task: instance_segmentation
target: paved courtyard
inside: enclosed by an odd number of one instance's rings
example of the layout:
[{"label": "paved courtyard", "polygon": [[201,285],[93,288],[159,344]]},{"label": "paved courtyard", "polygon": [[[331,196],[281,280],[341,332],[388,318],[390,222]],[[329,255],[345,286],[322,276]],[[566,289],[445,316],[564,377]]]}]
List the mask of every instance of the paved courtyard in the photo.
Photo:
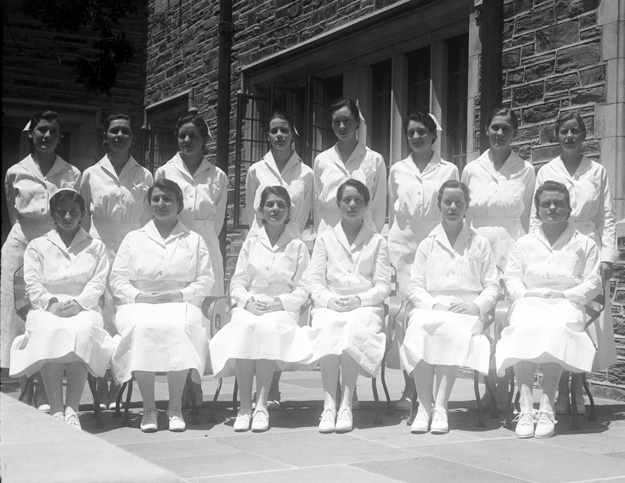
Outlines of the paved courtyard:
[{"label": "paved courtyard", "polygon": [[[625,402],[597,399],[597,422],[581,421],[582,429],[578,432],[570,431],[571,416],[560,416],[556,437],[545,440],[520,440],[498,420],[487,417],[487,428],[477,428],[471,379],[458,379],[450,404],[450,433],[446,435],[412,435],[406,425],[406,411],[383,416],[383,425],[374,425],[374,404],[369,380],[359,379],[358,391],[362,408],[355,412],[355,429],[352,433],[323,435],[317,432],[318,417],[322,407],[320,373],[312,372],[284,372],[281,385],[283,409],[271,412],[271,429],[265,433],[234,433],[232,413],[228,401],[232,397],[233,379],[225,381],[216,410],[217,424],[208,424],[211,403],[205,402],[200,411],[200,423],[179,434],[166,431],[167,421],[163,410],[159,415],[160,432],[145,435],[139,430],[140,410],[138,391],[134,391],[131,421],[134,427],[123,428],[110,410],[104,413],[105,429],[97,430],[89,412],[90,395],[85,393],[81,419],[85,432],[95,435],[99,441],[109,443],[140,458],[131,461],[148,461],[190,482],[358,482],[426,481],[430,482],[625,482]],[[400,371],[389,370],[387,378],[392,397],[397,398],[404,383]],[[211,376],[204,376],[203,387],[205,401],[212,398],[216,385]],[[4,379],[2,392],[16,398],[16,385]],[[163,402],[166,398],[166,384],[157,382],[157,395]],[[12,436],[2,432],[3,448],[11,444]],[[90,481],[110,481],[105,470],[100,477],[89,477]],[[147,477],[148,472],[138,471],[146,477],[127,481],[157,481]],[[76,481],[88,481],[80,478],[81,467],[76,466]],[[12,463],[3,455],[2,469]],[[51,475],[41,481],[57,481]],[[45,472],[44,460],[37,462]]]}]

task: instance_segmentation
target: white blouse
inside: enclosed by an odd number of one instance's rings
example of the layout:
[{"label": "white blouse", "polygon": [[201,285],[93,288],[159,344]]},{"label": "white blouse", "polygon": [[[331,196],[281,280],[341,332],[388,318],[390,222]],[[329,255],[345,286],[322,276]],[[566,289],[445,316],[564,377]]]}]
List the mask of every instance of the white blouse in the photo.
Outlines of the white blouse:
[{"label": "white blouse", "polygon": [[310,265],[305,275],[305,279],[313,300],[319,307],[327,307],[329,300],[337,296],[356,295],[360,298],[362,307],[381,305],[383,301],[390,293],[390,266],[387,245],[384,237],[376,233],[364,222],[353,244],[349,244],[341,224],[339,222],[334,228],[319,235],[316,240]]},{"label": "white blouse", "polygon": [[[614,262],[618,259],[618,252],[616,242],[616,219],[611,197],[607,172],[604,166],[584,156],[573,176],[569,174],[561,158],[557,157],[542,167],[538,172],[536,182],[536,189],[547,180],[553,180],[563,183],[569,191],[571,199],[572,212],[569,220],[580,232],[591,237],[599,245],[601,252],[601,261]],[[532,211],[531,225],[533,229],[540,224],[534,207]]]},{"label": "white blouse", "polygon": [[382,156],[359,142],[347,161],[343,164],[338,150],[337,145],[319,154],[315,159],[313,168],[315,197],[314,202],[314,214],[315,230],[318,235],[333,227],[341,221],[341,213],[336,201],[336,193],[339,186],[350,177],[365,183],[369,191],[371,200],[368,206],[367,215],[371,219],[378,233],[383,229],[385,223],[387,194],[386,168]]},{"label": "white blouse", "polygon": [[178,290],[182,293],[183,301],[199,307],[210,291],[214,282],[214,277],[207,247],[202,238],[196,233],[191,231],[179,222],[165,240],[161,237],[153,221],[149,221],[143,228],[130,232],[124,239],[117,253],[110,275],[110,285],[114,296],[118,303],[134,303],[137,296],[143,291]]},{"label": "white blouse", "polygon": [[78,189],[81,177],[80,172],[77,168],[65,161],[57,155],[53,165],[44,176],[34,159],[30,155],[8,169],[5,179],[5,191],[7,199],[7,206],[11,223],[29,221],[37,222],[41,220],[50,221],[49,208],[49,200],[60,188]]},{"label": "white blouse", "polygon": [[303,279],[303,275],[309,263],[309,256],[306,246],[293,232],[286,228],[275,245],[271,245],[264,227],[246,239],[239,254],[235,271],[231,281],[230,293],[239,307],[244,307],[250,298],[259,294],[266,295],[280,300],[285,310],[289,312],[296,312],[306,302],[308,295]]},{"label": "white blouse", "polygon": [[470,190],[471,201],[466,213],[466,219],[473,227],[490,226],[501,226],[507,229],[512,238],[517,238],[529,230],[529,219],[532,208],[535,182],[535,169],[529,162],[522,160],[513,150],[498,172],[494,167],[489,157],[489,149],[476,160],[467,164],[462,173],[462,181]]},{"label": "white blouse", "polygon": [[601,286],[601,280],[599,274],[599,251],[594,241],[576,230],[570,223],[552,247],[548,241],[541,226],[516,242],[511,254],[504,277],[506,286],[513,301],[523,298],[528,291],[547,289],[562,291],[566,299],[579,306],[583,306],[594,298]]},{"label": "white blouse", "polygon": [[219,234],[223,226],[227,202],[227,196],[228,180],[226,174],[221,170],[204,158],[192,176],[179,154],[178,152],[172,159],[156,170],[155,181],[164,178],[176,182],[182,190],[184,198],[184,209],[179,215],[179,219],[190,226],[196,220],[205,220],[211,222],[214,226],[215,234]]},{"label": "white blouse", "polygon": [[27,294],[34,309],[46,310],[51,299],[57,295],[70,295],[84,310],[93,310],[98,306],[98,302],[104,291],[109,268],[109,263],[104,244],[99,240],[93,238],[80,228],[68,248],[55,229],[30,242],[26,249],[24,259],[24,276]]},{"label": "white blouse", "polygon": [[107,155],[105,155],[99,162],[85,170],[82,177],[80,192],[85,201],[86,208],[90,214],[97,230],[99,224],[132,224],[136,230],[151,218],[147,193],[153,182],[152,174],[145,168],[139,165],[132,156],[127,160],[118,176]]},{"label": "white blouse", "polygon": [[[390,226],[396,225],[402,230],[413,225],[418,228],[419,224],[423,222],[439,222],[441,215],[437,200],[438,192],[442,184],[450,180],[459,180],[458,168],[453,164],[443,160],[435,153],[422,173],[416,166],[411,155],[391,167],[388,182],[390,217]],[[424,232],[422,239],[428,235]]]},{"label": "white blouse", "polygon": [[246,179],[246,209],[247,219],[250,229],[248,236],[252,235],[262,227],[261,219],[258,213],[262,191],[268,186],[283,186],[288,192],[291,199],[290,221],[289,225],[294,229],[295,233],[301,234],[304,229],[309,218],[312,206],[313,190],[313,173],[311,168],[303,163],[294,151],[284,168],[280,173],[270,150],[260,161],[249,168]]},{"label": "white blouse", "polygon": [[465,223],[452,248],[442,225],[438,225],[418,246],[407,291],[410,302],[417,308],[431,309],[437,303],[435,297],[441,295],[475,294],[473,302],[479,307],[482,317],[493,307],[499,293],[499,281],[491,248],[487,239],[477,234]]}]

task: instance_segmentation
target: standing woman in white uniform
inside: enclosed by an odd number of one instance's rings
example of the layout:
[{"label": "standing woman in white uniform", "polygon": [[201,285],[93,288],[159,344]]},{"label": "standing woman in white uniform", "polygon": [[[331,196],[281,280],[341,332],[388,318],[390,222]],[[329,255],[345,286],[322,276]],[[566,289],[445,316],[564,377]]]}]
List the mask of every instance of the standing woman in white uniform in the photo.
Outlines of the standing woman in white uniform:
[{"label": "standing woman in white uniform", "polygon": [[[313,345],[313,361],[320,360],[324,393],[324,408],[320,420],[319,429],[320,433],[347,432],[353,430],[352,399],[360,370],[370,377],[375,375],[381,363],[385,348],[385,336],[382,332],[384,313],[383,301],[390,294],[390,267],[386,240],[365,222],[365,213],[370,200],[366,186],[358,180],[349,179],[339,186],[335,197],[343,219],[331,230],[327,230],[317,237],[310,265],[305,275],[306,283],[313,299],[311,340]],[[340,371],[342,374],[342,395],[337,416],[336,407],[337,386]]]},{"label": "standing woman in white uniform", "polygon": [[[81,226],[81,218],[85,213],[84,199],[73,189],[60,189],[50,200],[50,213],[56,228],[30,242],[25,252],[24,273],[26,289],[32,308],[28,313],[25,328],[25,334],[16,338],[11,349],[11,373],[12,377],[29,376],[40,370],[51,406],[50,412],[56,418],[80,430],[81,424],[77,414],[88,372],[98,376],[103,376],[109,364],[114,347],[112,339],[103,328],[103,322],[99,301],[104,291],[109,268],[109,263],[104,243],[90,236]],[[63,379],[64,371],[67,375],[66,397],[63,399]]]},{"label": "standing woman in white uniform", "polygon": [[[535,179],[535,169],[530,163],[521,159],[511,148],[511,144],[518,131],[518,120],[511,108],[499,107],[491,111],[487,120],[486,134],[489,140],[489,149],[474,161],[467,164],[462,173],[462,182],[468,187],[471,194],[471,202],[466,213],[466,219],[475,232],[487,238],[491,244],[500,279],[505,270],[508,257],[514,242],[529,231],[529,220],[532,208]],[[498,409],[503,410],[507,402],[508,378],[500,378],[497,382],[495,391]],[[484,394],[483,404],[487,407],[492,403],[489,391]],[[494,379],[492,371],[490,376]]]},{"label": "standing woman in white uniform", "polygon": [[385,225],[387,192],[386,169],[383,158],[380,154],[370,149],[357,137],[361,119],[360,112],[355,102],[350,99],[343,99],[331,105],[332,129],[338,140],[333,147],[319,154],[315,159],[313,168],[314,178],[314,214],[315,230],[318,235],[335,227],[341,220],[341,213],[336,200],[337,188],[348,178],[357,179],[365,185],[370,193],[371,201],[367,209],[365,220],[379,233]]},{"label": "standing woman in white uniform", "polygon": [[[275,112],[270,119],[268,129],[268,137],[271,147],[270,151],[258,162],[254,164],[249,168],[246,179],[246,207],[247,219],[250,227],[247,237],[251,237],[262,228],[262,211],[260,207],[260,198],[265,186],[283,186],[288,192],[291,200],[289,229],[300,239],[311,212],[313,195],[313,173],[311,168],[303,163],[295,150],[294,139],[298,135],[292,119],[287,113]],[[268,408],[273,409],[280,408],[280,399],[279,382],[281,375],[281,371],[275,371],[268,397]]]},{"label": "standing woman in white uniform", "polygon": [[183,208],[183,195],[177,184],[171,180],[160,179],[147,191],[153,218],[143,227],[126,235],[117,253],[110,276],[110,285],[117,304],[115,323],[121,338],[112,357],[111,368],[116,381],[120,384],[135,377],[143,400],[142,432],[157,432],[157,413],[154,390],[155,372],[166,372],[169,394],[168,418],[170,431],[183,431],[187,428],[181,412],[183,391],[188,373],[198,385],[204,372],[208,350],[207,321],[201,311],[202,303],[211,290],[214,280],[207,247],[200,235],[188,229],[177,217]]},{"label": "standing woman in white uniform", "polygon": [[274,112],[270,119],[268,129],[268,137],[271,147],[270,151],[258,162],[253,164],[248,171],[246,179],[246,208],[247,218],[250,228],[247,236],[250,237],[263,227],[262,220],[262,210],[259,210],[261,194],[266,186],[283,186],[288,192],[291,200],[289,228],[300,238],[309,218],[313,199],[313,173],[311,168],[302,162],[295,149],[294,140],[297,135],[292,119],[288,114],[280,112]]},{"label": "standing woman in white uniform", "polygon": [[[134,135],[134,131],[130,117],[124,114],[112,114],[107,119],[104,126],[104,142],[110,150],[99,162],[84,171],[81,182],[80,192],[85,201],[88,216],[85,228],[91,236],[104,242],[111,266],[122,241],[126,234],[143,226],[150,218],[149,205],[147,199],[147,192],[153,181],[152,174],[135,160],[130,153]],[[105,293],[104,316],[105,327],[111,335],[115,335],[114,322],[115,309],[111,292],[107,289]],[[101,402],[113,408],[118,390],[112,385],[109,393],[104,377],[98,381]]]},{"label": "standing woman in white uniform", "polygon": [[[288,191],[282,186],[267,186],[261,193],[259,210],[261,214],[263,227],[244,241],[231,282],[230,292],[238,306],[233,309],[231,322],[221,329],[210,342],[210,355],[215,377],[220,378],[236,375],[241,395],[241,406],[234,424],[234,431],[246,431],[250,429],[256,432],[266,431],[269,427],[268,398],[269,388],[274,370],[282,363],[306,363],[311,357],[310,342],[303,328],[298,326],[300,308],[309,299],[303,280],[303,274],[308,265],[309,257],[307,247],[290,228],[289,222],[291,201]],[[252,387],[255,374],[258,398],[252,421]]]},{"label": "standing woman in white uniform", "polygon": [[223,261],[218,236],[222,229],[225,218],[228,182],[226,174],[219,168],[209,162],[205,155],[206,144],[210,137],[209,127],[203,117],[193,114],[188,114],[177,120],[176,127],[176,136],[179,148],[179,152],[155,173],[155,180],[168,179],[177,183],[182,190],[184,197],[184,208],[179,217],[185,226],[201,235],[208,247],[215,278],[215,282],[210,295],[219,296],[224,294],[224,279]]},{"label": "standing woman in white uniform", "polygon": [[[389,196],[390,228],[388,236],[388,244],[390,260],[396,270],[399,289],[399,295],[406,296],[408,283],[417,247],[440,222],[440,210],[437,203],[437,195],[442,184],[449,180],[459,180],[458,168],[453,164],[443,160],[433,149],[433,144],[437,138],[437,125],[429,114],[420,112],[410,114],[404,124],[404,131],[411,153],[407,158],[393,165],[390,170],[388,185]],[[396,407],[401,410],[410,410],[410,401],[415,390],[413,379],[405,375],[405,388],[401,398]]]},{"label": "standing woman in white uniform", "polygon": [[[31,154],[8,169],[5,179],[6,201],[12,228],[2,248],[1,295],[1,346],[0,350],[1,367],[8,368],[10,364],[10,350],[13,339],[24,332],[24,323],[15,312],[14,275],[23,263],[26,246],[32,240],[50,231],[54,226],[49,211],[49,199],[61,188],[77,189],[80,182],[80,171],[55,154],[55,150],[62,138],[62,122],[59,115],[52,111],[43,111],[35,114],[29,123],[28,133],[31,143]],[[49,410],[42,385],[38,405],[41,409]]]},{"label": "standing woman in white uniform", "polygon": [[[570,194],[572,212],[569,221],[577,230],[593,239],[600,249],[600,273],[604,287],[606,300],[605,307],[598,321],[589,327],[589,331],[598,348],[592,371],[602,371],[617,362],[614,336],[610,295],[608,283],[612,273],[613,265],[617,258],[615,215],[609,185],[607,172],[604,166],[586,157],[583,153],[583,142],[586,136],[586,126],[581,116],[575,111],[569,111],[560,115],[555,124],[555,134],[562,150],[562,154],[542,167],[537,174],[536,189],[547,180],[553,180],[564,184]],[[568,398],[568,373],[562,376],[556,411],[566,413]],[[584,411],[583,396],[581,392],[576,395],[580,412]],[[534,209],[531,222],[533,230],[540,223]],[[580,379],[576,387],[581,388],[581,374],[573,374]]]},{"label": "standing woman in white uniform", "polygon": [[[489,370],[490,344],[482,333],[485,318],[497,299],[499,291],[499,282],[491,248],[486,238],[475,233],[464,220],[465,211],[470,202],[469,191],[463,183],[451,179],[441,186],[438,196],[438,204],[442,213],[442,221],[418,247],[408,287],[408,297],[414,308],[410,313],[410,323],[400,351],[402,367],[415,378],[419,408],[411,428],[412,433],[432,432],[440,434],[449,432],[447,412],[449,398],[460,366],[468,366],[485,375]],[[435,374],[438,379],[434,388],[434,379]]]}]

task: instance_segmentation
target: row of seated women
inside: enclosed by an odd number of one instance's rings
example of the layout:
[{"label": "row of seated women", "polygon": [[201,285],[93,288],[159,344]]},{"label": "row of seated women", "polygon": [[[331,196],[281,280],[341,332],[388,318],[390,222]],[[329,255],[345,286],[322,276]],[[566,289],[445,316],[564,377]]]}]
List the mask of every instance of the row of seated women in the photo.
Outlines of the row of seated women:
[{"label": "row of seated women", "polygon": [[[6,190],[13,227],[3,248],[2,293],[2,367],[8,367],[10,342],[24,329],[14,310],[13,272],[21,265],[26,244],[52,227],[47,205],[49,197],[60,187],[73,187],[84,195],[87,213],[82,223],[90,235],[104,241],[111,264],[125,234],[143,225],[150,216],[145,195],[152,182],[150,173],[139,166],[129,153],[133,137],[132,124],[126,115],[112,115],[106,122],[104,139],[110,151],[98,164],[86,170],[82,177],[76,169],[55,155],[54,151],[61,137],[61,120],[53,112],[38,113],[31,121],[29,129],[33,154],[7,172]],[[582,144],[587,133],[583,119],[574,112],[563,113],[555,124],[556,137],[562,148],[562,155],[540,169],[536,182],[532,166],[519,158],[509,147],[519,127],[513,111],[497,108],[488,118],[489,149],[479,159],[465,166],[462,178],[473,194],[465,216],[472,228],[489,239],[500,275],[504,271],[511,244],[537,222],[532,213],[532,192],[546,180],[556,179],[564,183],[572,194],[570,222],[579,230],[591,236],[601,247],[601,276],[607,280],[616,252],[613,213],[606,172],[601,165],[583,156]],[[318,156],[312,170],[302,163],[294,149],[295,127],[287,114],[276,114],[271,117],[267,134],[272,149],[248,171],[246,188],[247,208],[251,237],[261,226],[260,195],[264,186],[279,185],[286,188],[292,200],[289,228],[299,238],[312,209],[318,236],[331,228],[340,220],[340,211],[336,202],[336,188],[348,177],[359,179],[369,188],[371,200],[364,216],[376,232],[383,227],[387,194],[386,171],[381,157],[357,139],[361,116],[355,103],[347,99],[336,103],[331,108],[332,126],[338,141],[336,145]],[[437,190],[444,181],[459,178],[457,167],[440,159],[434,148],[440,127],[426,114],[416,113],[409,116],[403,130],[412,154],[393,165],[388,180],[390,231],[388,236],[389,256],[398,273],[400,294],[407,295],[407,286],[417,246],[438,222]],[[173,179],[182,187],[185,205],[180,216],[184,225],[201,234],[208,248],[216,278],[212,290],[215,295],[223,292],[221,252],[215,249],[225,210],[226,177],[223,172],[207,161],[204,150],[209,137],[208,128],[200,116],[188,115],[177,122],[175,131],[180,152],[158,171],[154,177]],[[599,348],[593,369],[604,369],[616,361],[609,307],[603,313],[595,335]],[[114,334],[112,295],[106,289],[103,309],[106,330]],[[411,378],[407,378],[406,397],[399,404],[409,401]],[[560,396],[566,396],[569,391],[560,389]]]},{"label": "row of seated women", "polygon": [[[171,180],[159,180],[148,192],[153,219],[141,229],[129,233],[122,242],[111,271],[110,285],[118,306],[114,321],[121,337],[115,344],[104,330],[98,300],[104,291],[108,262],[103,243],[91,237],[79,226],[85,203],[79,193],[65,188],[52,196],[50,209],[57,228],[28,244],[25,259],[25,282],[33,307],[27,318],[26,333],[13,341],[11,374],[27,376],[41,369],[54,417],[79,427],[76,409],[88,370],[101,376],[110,362],[116,381],[125,383],[134,373],[143,399],[142,431],[157,431],[157,411],[154,398],[154,373],[165,372],[169,383],[169,430],[178,432],[187,429],[181,411],[182,390],[188,374],[199,381],[206,365],[208,341],[200,306],[214,279],[205,242],[177,219],[183,205],[181,189]],[[374,376],[384,356],[383,302],[390,292],[390,264],[385,240],[364,219],[370,199],[366,186],[352,178],[341,185],[336,193],[342,221],[317,239],[310,264],[306,247],[288,228],[291,200],[283,186],[267,187],[262,191],[260,212],[263,227],[244,243],[230,290],[237,303],[230,322],[210,342],[210,355],[215,377],[238,376],[242,404],[234,425],[235,431],[266,431],[269,427],[267,395],[275,367],[320,363],[325,402],[318,429],[321,433],[352,431],[352,398],[359,372]],[[583,306],[600,287],[597,245],[566,222],[571,211],[568,191],[562,184],[549,181],[538,190],[535,199],[542,226],[516,243],[505,278],[516,305],[496,352],[498,373],[514,365],[522,390],[522,411],[516,433],[521,437],[554,435],[554,399],[561,370],[589,371],[596,352],[584,330]],[[465,184],[454,180],[443,183],[437,197],[443,220],[418,247],[409,282],[410,324],[400,351],[403,368],[415,378],[420,406],[411,431],[448,433],[447,405],[459,365],[488,373],[491,348],[482,333],[483,323],[500,290],[492,251],[487,240],[470,229],[463,218],[471,197]],[[531,389],[538,362],[544,366],[544,388],[536,424]],[[311,327],[300,327],[297,322],[309,291],[314,303]],[[252,384],[255,374],[259,399],[252,414]],[[68,377],[67,397],[63,405],[62,380],[64,367]],[[337,413],[336,393],[340,372],[342,391]],[[432,395],[435,371],[438,378],[434,399]]]}]

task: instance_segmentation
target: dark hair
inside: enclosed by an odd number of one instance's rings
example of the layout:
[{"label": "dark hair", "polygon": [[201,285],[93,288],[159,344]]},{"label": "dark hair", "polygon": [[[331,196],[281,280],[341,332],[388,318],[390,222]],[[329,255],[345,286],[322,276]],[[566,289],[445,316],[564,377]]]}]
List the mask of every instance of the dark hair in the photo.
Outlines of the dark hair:
[{"label": "dark hair", "polygon": [[50,198],[49,205],[50,213],[54,212],[62,202],[68,201],[74,203],[78,205],[83,216],[86,212],[84,199],[79,193],[72,189],[60,189]]},{"label": "dark hair", "polygon": [[587,128],[585,123],[578,111],[569,111],[567,112],[561,113],[555,122],[554,131],[556,138],[561,125],[568,121],[572,120],[576,120],[585,138],[587,132]]},{"label": "dark hair", "polygon": [[436,124],[430,115],[427,113],[417,111],[412,113],[404,120],[403,125],[403,130],[405,135],[407,135],[407,130],[409,125],[411,121],[418,122],[424,125],[424,126],[434,138],[434,141],[437,137],[437,131]]},{"label": "dark hair", "polygon": [[267,126],[268,132],[270,129],[270,124],[272,120],[277,119],[282,119],[288,123],[292,133],[294,137],[300,136],[295,126],[294,121],[291,115],[283,111],[274,111],[269,119]]},{"label": "dark hair", "polygon": [[338,206],[341,201],[346,187],[350,186],[356,189],[363,197],[365,202],[365,206],[369,205],[370,199],[370,194],[368,189],[365,184],[358,180],[351,178],[343,182],[338,188],[336,197]]},{"label": "dark hair", "polygon": [[470,203],[470,193],[468,187],[462,182],[455,180],[449,180],[442,184],[438,192],[437,199],[437,204],[440,209],[442,199],[445,189],[460,189],[463,191],[466,205],[468,206]]},{"label": "dark hair", "polygon": [[180,129],[184,124],[191,123],[197,128],[200,133],[203,140],[210,137],[208,124],[206,122],[203,118],[195,113],[189,113],[177,119],[175,133],[176,139]]},{"label": "dark hair", "polygon": [[487,120],[486,127],[490,126],[493,120],[497,116],[501,116],[510,118],[511,122],[513,128],[515,133],[518,131],[519,124],[518,117],[512,109],[505,107],[499,106],[490,111]]},{"label": "dark hair", "polygon": [[571,206],[570,195],[568,190],[565,185],[559,182],[551,180],[546,180],[536,191],[534,196],[534,200],[536,211],[536,215],[538,219],[540,219],[539,212],[540,196],[546,191],[562,193],[568,206],[569,212],[569,217],[572,210]]},{"label": "dark hair", "polygon": [[131,130],[134,136],[134,129],[132,119],[128,115],[119,113],[121,114],[112,114],[108,116],[104,124],[104,133],[106,136],[106,132],[107,133],[111,123],[116,120],[127,120],[130,126]]},{"label": "dark hair", "polygon": [[174,194],[175,198],[178,203],[178,213],[180,213],[184,207],[184,199],[182,191],[179,185],[175,182],[166,178],[162,178],[156,181],[155,181],[153,185],[148,189],[147,196],[148,201],[151,203],[151,198],[153,191],[157,188],[162,191],[166,191],[170,193]]},{"label": "dark hair", "polygon": [[270,194],[272,194],[281,198],[284,200],[289,208],[290,210],[291,204],[291,199],[289,194],[287,190],[282,186],[277,185],[275,186],[266,186],[263,190],[261,194],[260,203],[259,207],[262,209],[266,202]]},{"label": "dark hair", "polygon": [[33,115],[30,121],[29,131],[33,131],[37,125],[41,120],[44,120],[52,122],[57,122],[59,126],[59,130],[62,131],[63,126],[62,121],[60,116],[56,111],[46,110],[44,111],[40,111]]},{"label": "dark hair", "polygon": [[335,112],[344,107],[347,107],[351,113],[358,124],[360,124],[360,118],[361,118],[359,109],[356,103],[351,99],[347,98],[343,98],[333,102],[330,107],[330,113],[332,116]]}]

